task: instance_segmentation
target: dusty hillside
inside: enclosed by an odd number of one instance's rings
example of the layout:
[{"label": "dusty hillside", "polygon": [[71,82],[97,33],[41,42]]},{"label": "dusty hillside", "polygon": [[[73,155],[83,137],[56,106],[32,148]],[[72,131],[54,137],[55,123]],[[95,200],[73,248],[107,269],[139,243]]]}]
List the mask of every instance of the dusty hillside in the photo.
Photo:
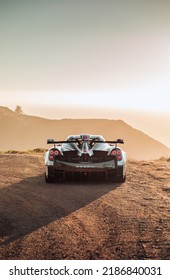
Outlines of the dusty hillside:
[{"label": "dusty hillside", "polygon": [[48,184],[44,182],[43,155],[10,155],[0,154],[0,259],[170,259],[170,162],[166,160],[152,161],[128,161],[127,174],[127,181],[123,184],[83,181]]},{"label": "dusty hillside", "polygon": [[170,155],[170,149],[164,145],[148,136],[142,132],[133,128],[121,120],[101,120],[103,119],[79,120],[68,119],[60,120],[51,120],[30,116],[17,114],[5,107],[0,107],[0,134],[1,132],[0,150],[24,150],[36,148],[38,147],[47,148],[46,139],[51,138],[61,140],[65,139],[68,135],[73,134],[87,133],[94,134],[101,134],[108,140],[114,140],[118,138],[123,138],[125,142],[124,148],[127,153],[129,158],[140,159],[154,159]]}]

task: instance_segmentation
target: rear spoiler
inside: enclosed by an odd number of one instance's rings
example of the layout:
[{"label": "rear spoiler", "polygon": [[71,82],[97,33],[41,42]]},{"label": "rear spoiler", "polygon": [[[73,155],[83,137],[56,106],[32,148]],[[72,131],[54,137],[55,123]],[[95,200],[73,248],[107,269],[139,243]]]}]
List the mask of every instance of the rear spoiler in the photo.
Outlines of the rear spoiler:
[{"label": "rear spoiler", "polygon": [[[98,141],[98,142],[101,142],[101,143],[104,142],[104,143],[110,143],[110,144],[124,144],[124,140],[123,139],[118,139],[114,141]],[[97,142],[97,141],[96,142]]]},{"label": "rear spoiler", "polygon": [[[118,139],[114,141],[107,141],[93,140],[92,138],[91,142],[94,143],[101,143],[116,144],[124,144],[124,143],[123,139]],[[47,144],[56,144],[71,143],[78,143],[79,141],[80,140],[76,140],[60,141],[56,141],[52,139],[48,139],[47,142]]]},{"label": "rear spoiler", "polygon": [[61,141],[56,141],[52,139],[48,139],[47,142],[47,144],[57,144],[70,143],[78,143],[78,139],[77,141],[75,140]]}]

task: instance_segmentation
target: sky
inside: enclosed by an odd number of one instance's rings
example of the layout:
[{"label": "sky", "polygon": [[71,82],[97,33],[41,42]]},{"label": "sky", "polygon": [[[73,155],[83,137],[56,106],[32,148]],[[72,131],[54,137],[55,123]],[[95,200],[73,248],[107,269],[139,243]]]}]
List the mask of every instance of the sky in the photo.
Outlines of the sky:
[{"label": "sky", "polygon": [[[0,105],[14,109],[16,105],[20,105],[25,113],[51,118],[117,118],[127,121],[170,146],[170,41],[170,0],[164,0],[56,0],[28,0],[0,0]],[[162,127],[161,131],[156,127],[157,123]]]}]

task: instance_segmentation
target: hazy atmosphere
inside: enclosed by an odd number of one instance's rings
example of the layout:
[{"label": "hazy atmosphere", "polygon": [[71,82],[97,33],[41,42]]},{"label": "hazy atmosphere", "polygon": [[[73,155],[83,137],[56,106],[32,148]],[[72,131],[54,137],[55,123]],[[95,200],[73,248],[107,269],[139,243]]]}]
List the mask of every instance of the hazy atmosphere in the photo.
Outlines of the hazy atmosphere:
[{"label": "hazy atmosphere", "polygon": [[37,115],[49,118],[98,118],[121,119],[141,130],[170,147],[170,93],[170,20],[169,16],[170,2],[166,0],[159,1],[153,0],[122,0],[118,1],[110,0],[83,0],[43,1],[38,0],[30,1],[0,1],[0,34],[1,38],[0,55],[0,105],[14,109],[16,105],[21,105],[25,114]]},{"label": "hazy atmosphere", "polygon": [[[105,279],[105,275],[113,276],[113,280],[122,278],[115,275],[126,275],[133,279],[154,279],[168,279],[169,267],[161,261],[170,260],[170,0],[0,0],[0,246],[0,262],[3,261],[0,272],[5,280],[12,275],[19,279],[24,275],[23,279],[36,279],[35,275],[40,275],[42,280],[53,275],[61,279],[60,275],[68,275],[67,279],[80,279]],[[52,260],[60,261],[71,260],[88,260],[100,260],[99,266],[77,267],[72,262],[60,270],[60,263]],[[34,260],[48,260],[47,268],[30,266]],[[130,267],[126,261],[143,261],[141,266]],[[12,265],[14,261],[29,260],[27,268],[22,265]],[[115,260],[115,265],[120,260],[124,267],[109,266]],[[152,262],[143,267],[147,260]],[[5,260],[9,260],[8,264],[3,265]]]}]

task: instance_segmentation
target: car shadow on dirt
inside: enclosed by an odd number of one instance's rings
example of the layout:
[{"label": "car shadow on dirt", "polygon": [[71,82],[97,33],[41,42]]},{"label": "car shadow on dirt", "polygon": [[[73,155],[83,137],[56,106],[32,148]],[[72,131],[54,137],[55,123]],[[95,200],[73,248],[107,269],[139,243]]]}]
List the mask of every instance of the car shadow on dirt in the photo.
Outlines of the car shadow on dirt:
[{"label": "car shadow on dirt", "polygon": [[101,181],[92,182],[88,180],[74,181],[48,184],[44,182],[44,175],[26,178],[18,183],[0,189],[0,245],[5,246],[12,242],[24,237],[32,232],[49,225],[50,223],[68,215],[77,210],[84,207],[120,186],[122,183],[108,183]]}]

